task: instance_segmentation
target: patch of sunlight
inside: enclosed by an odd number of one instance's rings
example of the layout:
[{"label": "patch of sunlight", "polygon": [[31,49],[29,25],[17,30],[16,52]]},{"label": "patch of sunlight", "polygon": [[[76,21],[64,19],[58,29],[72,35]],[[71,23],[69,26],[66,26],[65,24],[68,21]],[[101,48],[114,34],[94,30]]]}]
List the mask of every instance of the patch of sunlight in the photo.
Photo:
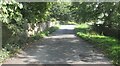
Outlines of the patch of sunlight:
[{"label": "patch of sunlight", "polygon": [[73,30],[75,27],[75,25],[62,25],[61,24],[60,29],[69,29]]},{"label": "patch of sunlight", "polygon": [[89,28],[89,25],[85,24],[79,24],[81,25],[77,25],[76,28]]},{"label": "patch of sunlight", "polygon": [[66,35],[60,35],[47,37],[45,38],[74,38],[76,37],[72,34],[66,34],[68,35],[64,34]]},{"label": "patch of sunlight", "polygon": [[80,40],[73,40],[69,42],[76,43]]}]

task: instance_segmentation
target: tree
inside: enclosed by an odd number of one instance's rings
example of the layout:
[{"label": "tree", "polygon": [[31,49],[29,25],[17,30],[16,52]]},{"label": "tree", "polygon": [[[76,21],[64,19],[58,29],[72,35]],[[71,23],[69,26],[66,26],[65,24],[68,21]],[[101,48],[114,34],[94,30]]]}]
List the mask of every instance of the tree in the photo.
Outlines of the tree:
[{"label": "tree", "polygon": [[[120,16],[120,2],[99,2],[101,3],[93,2],[82,2],[84,3],[74,2],[76,3],[72,3],[71,9],[72,13],[73,16],[76,21],[77,22],[81,22],[79,23],[86,22],[94,22],[93,28],[97,29],[99,31],[97,32],[104,33],[105,35],[109,35],[112,36],[112,35],[116,37],[119,35],[120,31],[120,26],[119,28],[120,24],[120,18],[119,20]],[[114,30],[114,32],[111,31]],[[109,32],[110,31],[112,32]]]},{"label": "tree", "polygon": [[63,21],[67,21],[71,20],[71,13],[69,7],[71,4],[70,3],[60,2],[55,2],[57,3],[53,3],[51,9],[50,8],[51,15],[50,13],[51,18],[56,18],[58,20]]}]

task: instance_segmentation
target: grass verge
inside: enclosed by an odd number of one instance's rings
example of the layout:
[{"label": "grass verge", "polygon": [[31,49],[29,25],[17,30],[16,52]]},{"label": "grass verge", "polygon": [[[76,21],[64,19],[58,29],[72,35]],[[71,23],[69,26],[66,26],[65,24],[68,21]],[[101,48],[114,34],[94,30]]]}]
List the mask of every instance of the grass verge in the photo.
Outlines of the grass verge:
[{"label": "grass verge", "polygon": [[76,35],[81,38],[95,45],[95,47],[101,50],[106,56],[112,60],[113,64],[118,65],[119,66],[120,64],[120,44],[119,40],[112,37],[104,36],[105,35],[100,35],[94,31],[91,30],[89,25],[85,24],[82,24],[78,25],[75,29]]}]

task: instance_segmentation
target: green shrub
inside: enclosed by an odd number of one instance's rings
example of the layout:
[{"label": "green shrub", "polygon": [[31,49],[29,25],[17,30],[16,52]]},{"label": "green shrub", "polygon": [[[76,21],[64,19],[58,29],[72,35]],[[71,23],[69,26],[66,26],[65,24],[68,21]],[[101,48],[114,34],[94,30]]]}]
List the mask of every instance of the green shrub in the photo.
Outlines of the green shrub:
[{"label": "green shrub", "polygon": [[0,50],[0,63],[2,63],[2,61],[6,59],[8,56],[9,58],[9,52],[4,49]]}]

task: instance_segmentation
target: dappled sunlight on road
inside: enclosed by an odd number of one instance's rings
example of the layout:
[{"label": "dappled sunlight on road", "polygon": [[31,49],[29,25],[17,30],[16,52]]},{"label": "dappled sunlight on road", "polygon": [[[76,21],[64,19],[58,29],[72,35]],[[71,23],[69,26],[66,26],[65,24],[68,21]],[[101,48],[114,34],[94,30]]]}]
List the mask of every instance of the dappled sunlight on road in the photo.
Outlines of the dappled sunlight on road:
[{"label": "dappled sunlight on road", "polygon": [[30,45],[31,46],[26,47],[26,49],[22,52],[17,55],[17,57],[16,57],[11,61],[5,62],[7,63],[14,64],[19,63],[32,64],[30,63],[35,64],[39,63],[42,64],[108,64],[111,62],[106,58],[105,58],[103,54],[98,52],[98,51],[93,48],[93,46],[87,43],[83,40],[78,38],[74,35],[74,30],[73,30],[75,26],[73,25],[62,25],[59,30],[58,30],[49,36],[35,43]]}]

